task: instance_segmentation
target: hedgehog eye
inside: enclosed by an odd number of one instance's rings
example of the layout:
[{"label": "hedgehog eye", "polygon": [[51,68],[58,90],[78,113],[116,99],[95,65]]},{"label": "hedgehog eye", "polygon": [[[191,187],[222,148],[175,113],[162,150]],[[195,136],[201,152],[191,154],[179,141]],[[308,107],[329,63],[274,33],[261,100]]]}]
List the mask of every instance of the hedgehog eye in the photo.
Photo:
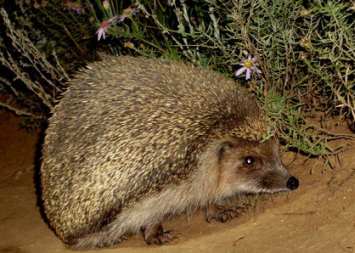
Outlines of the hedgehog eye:
[{"label": "hedgehog eye", "polygon": [[251,156],[246,156],[244,159],[244,164],[247,166],[252,166],[255,162],[255,158]]}]

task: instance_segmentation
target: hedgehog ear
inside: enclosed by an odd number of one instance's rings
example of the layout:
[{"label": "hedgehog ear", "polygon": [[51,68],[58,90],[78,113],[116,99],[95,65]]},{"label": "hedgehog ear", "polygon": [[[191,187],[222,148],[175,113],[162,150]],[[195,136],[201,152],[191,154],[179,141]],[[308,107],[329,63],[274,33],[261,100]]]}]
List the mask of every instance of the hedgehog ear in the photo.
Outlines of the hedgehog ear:
[{"label": "hedgehog ear", "polygon": [[225,141],[223,142],[219,145],[217,154],[218,156],[218,160],[221,161],[221,160],[224,156],[226,153],[227,152],[235,146],[232,145],[234,144],[229,141]]}]

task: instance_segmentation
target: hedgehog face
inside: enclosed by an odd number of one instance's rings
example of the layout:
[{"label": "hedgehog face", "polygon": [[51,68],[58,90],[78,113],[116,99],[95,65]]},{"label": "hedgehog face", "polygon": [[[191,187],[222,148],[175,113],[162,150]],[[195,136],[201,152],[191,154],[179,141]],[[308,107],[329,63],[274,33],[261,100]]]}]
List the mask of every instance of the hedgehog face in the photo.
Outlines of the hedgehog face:
[{"label": "hedgehog face", "polygon": [[234,138],[229,140],[223,141],[218,148],[219,174],[218,191],[220,195],[225,196],[232,195],[238,192],[253,192],[251,193],[264,192],[272,193],[274,192],[294,190],[298,188],[298,179],[288,174],[280,159],[279,152],[279,142],[275,139],[271,139],[263,143]]}]

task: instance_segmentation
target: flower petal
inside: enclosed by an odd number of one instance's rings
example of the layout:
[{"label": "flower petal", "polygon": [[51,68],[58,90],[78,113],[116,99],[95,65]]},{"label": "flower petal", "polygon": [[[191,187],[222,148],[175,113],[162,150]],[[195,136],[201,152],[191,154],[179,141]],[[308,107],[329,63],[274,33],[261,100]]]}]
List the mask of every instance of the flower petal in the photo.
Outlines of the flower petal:
[{"label": "flower petal", "polygon": [[100,28],[96,31],[97,37],[98,42],[101,38],[101,29]]},{"label": "flower petal", "polygon": [[244,68],[246,67],[242,67],[235,72],[235,76],[239,76],[248,69]]},{"label": "flower petal", "polygon": [[105,39],[106,37],[105,35],[106,29],[102,28],[99,28],[96,32],[98,41],[102,40],[100,39]]},{"label": "flower petal", "polygon": [[247,69],[246,72],[246,80],[249,80],[251,76],[252,71],[250,70],[252,69]]}]

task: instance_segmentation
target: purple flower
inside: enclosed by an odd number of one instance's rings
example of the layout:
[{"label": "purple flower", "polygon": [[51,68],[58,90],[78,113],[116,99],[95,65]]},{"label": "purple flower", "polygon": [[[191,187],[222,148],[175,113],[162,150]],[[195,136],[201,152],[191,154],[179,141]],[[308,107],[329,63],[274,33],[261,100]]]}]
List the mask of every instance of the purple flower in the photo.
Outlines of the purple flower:
[{"label": "purple flower", "polygon": [[246,78],[245,76],[246,81],[250,79],[253,72],[255,72],[258,74],[262,73],[261,72],[259,68],[257,67],[258,63],[257,62],[257,58],[250,55],[248,55],[248,58],[241,61],[240,65],[242,66],[242,67],[238,69],[235,73],[236,78],[245,72]]},{"label": "purple flower", "polygon": [[131,6],[122,11],[124,12],[121,14],[123,15],[118,15],[114,16],[109,19],[105,20],[101,22],[99,27],[97,31],[96,32],[98,40],[105,39],[106,37],[106,33],[109,27],[115,24],[123,22],[125,19],[133,15],[135,15],[140,11],[136,8]]},{"label": "purple flower", "polygon": [[110,19],[108,20],[106,20],[102,21],[99,28],[96,32],[98,41],[102,39],[100,38],[104,39],[106,38],[106,34],[107,30],[110,26],[112,22],[112,20]]}]

